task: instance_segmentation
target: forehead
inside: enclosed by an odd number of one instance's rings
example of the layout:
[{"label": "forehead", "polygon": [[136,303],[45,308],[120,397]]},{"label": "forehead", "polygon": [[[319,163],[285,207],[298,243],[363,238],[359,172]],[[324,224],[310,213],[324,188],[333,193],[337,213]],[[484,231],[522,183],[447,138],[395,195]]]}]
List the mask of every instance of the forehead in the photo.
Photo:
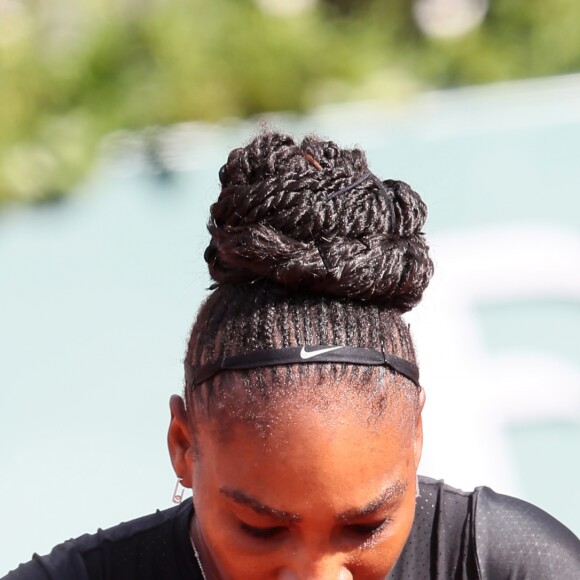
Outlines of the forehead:
[{"label": "forehead", "polygon": [[241,423],[255,430],[265,439],[275,440],[272,431],[276,430],[278,439],[283,435],[282,426],[291,425],[300,419],[300,415],[312,418],[330,428],[333,424],[349,422],[354,428],[357,423],[364,427],[384,430],[387,425],[391,429],[398,425],[405,432],[413,432],[418,408],[415,387],[397,376],[385,380],[374,376],[364,376],[366,380],[338,379],[331,375],[321,376],[319,368],[306,368],[295,377],[283,371],[272,375],[258,373],[240,378],[234,374],[228,380],[220,382],[211,394],[211,410],[206,416],[215,435],[227,440]]},{"label": "forehead", "polygon": [[215,434],[215,428],[200,431],[201,473],[208,469],[212,487],[240,489],[273,505],[289,511],[308,513],[311,509],[328,510],[337,513],[354,505],[364,505],[392,482],[413,478],[412,439],[407,430],[401,428],[398,422],[385,419],[370,423],[359,418],[354,407],[346,413],[344,405],[330,405],[323,409],[305,405],[297,405],[284,410],[284,420],[271,424],[267,437],[260,436],[259,431],[246,423],[235,423],[227,439]]}]

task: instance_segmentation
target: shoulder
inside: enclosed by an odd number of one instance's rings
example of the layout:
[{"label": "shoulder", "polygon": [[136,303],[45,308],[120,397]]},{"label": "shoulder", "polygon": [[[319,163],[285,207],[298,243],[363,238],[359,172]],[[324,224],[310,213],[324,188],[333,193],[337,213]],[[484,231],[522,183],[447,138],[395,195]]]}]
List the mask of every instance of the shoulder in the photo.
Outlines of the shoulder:
[{"label": "shoulder", "polygon": [[442,481],[419,476],[419,494],[416,499],[415,518],[411,532],[404,549],[395,567],[388,576],[389,580],[415,580],[452,578],[456,579],[467,578],[472,579],[477,578],[474,549],[470,536],[473,502],[473,493],[468,493],[452,487]]},{"label": "shoulder", "polygon": [[[145,555],[147,560],[151,558],[152,553],[150,549],[155,543],[172,542],[174,525],[181,520],[186,527],[192,507],[183,503],[182,505],[132,520],[104,530],[100,529],[94,534],[87,534],[67,541],[57,546],[46,556],[33,555],[32,560],[9,573],[3,580],[96,580],[105,577],[105,569],[109,578],[128,578],[124,574],[123,567],[134,567],[135,563]],[[111,575],[112,568],[120,568]]]},{"label": "shoulder", "polygon": [[484,486],[467,493],[440,481],[419,476],[419,495],[416,500],[415,522],[405,548],[389,578],[395,580],[443,578],[493,580],[570,580],[580,577],[580,542],[572,532],[544,511],[524,501],[496,493]]},{"label": "shoulder", "polygon": [[551,516],[539,508],[527,502],[497,493],[483,486],[474,492],[474,533],[479,567],[482,579],[522,578],[531,579],[571,579],[580,577],[580,541],[571,531]]},{"label": "shoulder", "polygon": [[466,492],[451,486],[443,481],[419,476],[419,494],[416,499],[416,512],[417,522],[424,526],[436,526],[440,533],[447,537],[453,537],[458,534],[463,534],[467,527],[469,527],[472,515],[474,502],[474,492]]},{"label": "shoulder", "polygon": [[[438,503],[443,502],[447,505],[455,507],[461,512],[469,510],[474,492],[466,492],[448,484],[443,480],[438,480],[423,476],[418,476],[419,486],[419,497],[423,498],[424,502],[428,504],[430,499]],[[418,506],[421,506],[419,501]]]}]

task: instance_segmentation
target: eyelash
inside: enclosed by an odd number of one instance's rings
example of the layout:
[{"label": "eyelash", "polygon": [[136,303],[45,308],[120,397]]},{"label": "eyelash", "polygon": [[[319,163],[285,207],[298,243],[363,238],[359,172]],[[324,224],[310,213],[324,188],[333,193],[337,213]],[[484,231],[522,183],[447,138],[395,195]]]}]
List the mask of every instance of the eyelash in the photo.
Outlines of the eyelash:
[{"label": "eyelash", "polygon": [[262,539],[270,539],[283,532],[286,528],[281,526],[275,527],[266,528],[262,528],[251,526],[243,522],[240,522],[240,528],[247,534],[255,538]]},{"label": "eyelash", "polygon": [[[355,524],[347,525],[346,528],[355,535],[366,538],[370,538],[378,534],[392,521],[391,518],[385,518],[379,522],[368,524]],[[265,540],[272,539],[287,529],[286,527],[281,526],[266,528],[262,528],[251,526],[243,522],[240,522],[240,527],[243,532],[255,538]]]},{"label": "eyelash", "polygon": [[387,527],[392,520],[391,518],[386,518],[380,521],[368,524],[353,524],[348,526],[349,530],[356,535],[363,537],[368,538],[372,537],[380,533],[383,529]]}]

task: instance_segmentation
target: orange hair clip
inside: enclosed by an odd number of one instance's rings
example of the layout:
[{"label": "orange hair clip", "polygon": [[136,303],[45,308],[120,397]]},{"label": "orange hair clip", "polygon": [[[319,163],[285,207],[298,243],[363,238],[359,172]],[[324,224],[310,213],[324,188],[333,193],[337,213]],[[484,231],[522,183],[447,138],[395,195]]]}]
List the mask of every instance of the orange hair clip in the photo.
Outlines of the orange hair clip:
[{"label": "orange hair clip", "polygon": [[318,170],[322,170],[322,166],[308,153],[306,152],[302,152],[303,155],[307,160],[310,164]]}]

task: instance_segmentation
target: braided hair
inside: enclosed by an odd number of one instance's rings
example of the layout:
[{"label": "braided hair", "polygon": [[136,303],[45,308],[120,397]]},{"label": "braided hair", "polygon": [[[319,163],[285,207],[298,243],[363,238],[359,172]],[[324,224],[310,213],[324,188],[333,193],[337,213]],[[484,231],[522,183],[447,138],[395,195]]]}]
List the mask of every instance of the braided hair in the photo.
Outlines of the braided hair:
[{"label": "braided hair", "polygon": [[[204,256],[214,282],[211,294],[200,309],[189,339],[186,360],[194,366],[211,362],[221,357],[263,349],[292,347],[307,344],[345,345],[383,350],[415,362],[415,354],[409,330],[401,315],[419,302],[434,270],[422,232],[427,208],[417,193],[402,181],[380,181],[370,173],[363,150],[339,148],[336,144],[311,135],[298,144],[290,136],[275,132],[264,132],[243,148],[234,149],[219,173],[222,193],[212,206],[208,228],[212,238]],[[382,414],[388,405],[388,398],[398,392],[417,405],[417,387],[390,369],[331,363],[308,365],[293,365],[223,372],[193,389],[186,388],[185,398],[190,414],[210,416],[217,413],[228,418],[262,424],[291,393],[304,392],[316,405],[333,396],[339,382],[370,402],[373,414]]]}]

